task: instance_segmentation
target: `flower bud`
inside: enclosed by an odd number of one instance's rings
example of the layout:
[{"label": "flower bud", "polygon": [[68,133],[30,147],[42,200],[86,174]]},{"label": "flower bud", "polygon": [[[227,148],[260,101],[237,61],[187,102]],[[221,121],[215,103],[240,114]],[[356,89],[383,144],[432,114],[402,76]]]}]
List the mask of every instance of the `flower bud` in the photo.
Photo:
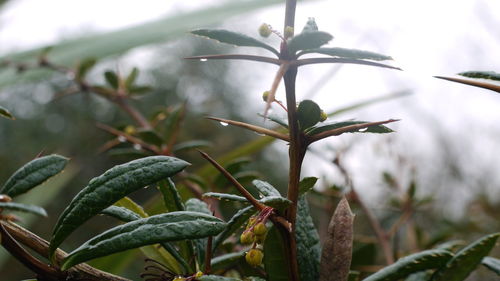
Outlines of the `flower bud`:
[{"label": "flower bud", "polygon": [[266,102],[267,102],[270,92],[268,91],[264,91],[262,97],[263,101]]},{"label": "flower bud", "polygon": [[253,232],[250,231],[246,231],[242,233],[240,237],[240,240],[242,244],[250,244],[254,242],[255,240],[255,236]]},{"label": "flower bud", "polygon": [[322,110],[321,109],[320,118],[320,122],[324,122],[328,117],[328,115]]},{"label": "flower bud", "polygon": [[245,258],[247,263],[252,266],[258,266],[262,264],[263,256],[264,256],[263,252],[259,249],[252,249],[246,253]]},{"label": "flower bud", "polygon": [[261,36],[265,38],[266,38],[270,36],[272,32],[271,27],[267,24],[263,23],[259,28],[258,30],[260,35]]},{"label": "flower bud", "polygon": [[266,232],[265,234],[259,235],[255,235],[255,242],[258,244],[263,244],[265,241],[267,234]]},{"label": "flower bud", "polygon": [[284,30],[284,37],[287,38],[293,37],[294,32],[294,28],[290,26],[286,26]]},{"label": "flower bud", "polygon": [[203,272],[199,271],[195,274],[195,278],[198,278],[203,276]]},{"label": "flower bud", "polygon": [[187,279],[181,276],[178,276],[176,277],[171,281],[184,281]]},{"label": "flower bud", "polygon": [[133,135],[136,131],[135,127],[131,125],[129,125],[125,127],[124,132],[129,135]]},{"label": "flower bud", "polygon": [[254,230],[254,234],[257,235],[263,235],[267,232],[267,228],[263,222],[258,222],[260,223],[256,224],[253,230]]},{"label": "flower bud", "polygon": [[254,216],[252,216],[248,221],[247,225],[247,229],[249,228],[256,223],[257,218]]}]

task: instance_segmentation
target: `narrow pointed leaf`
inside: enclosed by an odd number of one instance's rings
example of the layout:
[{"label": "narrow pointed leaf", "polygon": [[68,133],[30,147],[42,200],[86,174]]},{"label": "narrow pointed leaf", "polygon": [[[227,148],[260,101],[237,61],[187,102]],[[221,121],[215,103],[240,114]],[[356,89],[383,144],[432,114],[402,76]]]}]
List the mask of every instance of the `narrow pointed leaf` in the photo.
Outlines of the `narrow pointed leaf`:
[{"label": "narrow pointed leaf", "polygon": [[314,31],[318,31],[318,27],[315,21],[315,18],[311,17],[310,17],[306,23],[302,31],[302,33],[307,32]]},{"label": "narrow pointed leaf", "polygon": [[95,258],[100,257],[130,249],[162,242],[175,241],[189,239],[195,239],[215,235],[224,229],[225,223],[219,219],[215,217],[196,212],[181,211],[157,215],[127,223],[113,228],[91,239],[69,254],[64,260],[61,269],[65,270],[75,265]]},{"label": "narrow pointed leaf", "polygon": [[483,259],[493,248],[500,234],[500,233],[495,233],[483,237],[456,253],[454,257],[446,263],[446,265],[435,272],[432,277],[432,281],[460,281],[465,280],[470,273],[476,269]]},{"label": "narrow pointed leaf", "polygon": [[288,49],[290,54],[295,54],[297,51],[310,49],[314,49],[318,48],[332,40],[333,36],[328,33],[320,31],[310,31],[308,32],[301,33],[291,38],[288,42]]},{"label": "narrow pointed leaf", "polygon": [[464,72],[457,74],[459,75],[470,78],[478,78],[485,79],[489,80],[500,81],[500,73],[498,73],[491,71],[467,71],[469,72]]},{"label": "narrow pointed leaf", "polygon": [[0,191],[0,193],[6,194],[12,197],[22,194],[39,185],[62,171],[68,162],[68,158],[54,154],[35,159],[25,165],[19,169],[9,178]]},{"label": "narrow pointed leaf", "polygon": [[[291,201],[283,197],[279,196],[267,196],[257,201],[266,205],[277,209],[282,210],[286,209],[291,203]],[[231,194],[211,192],[207,192],[202,196],[215,198],[222,201],[232,201],[250,204],[250,202],[244,197]]]},{"label": "narrow pointed leaf", "polygon": [[408,276],[405,280],[406,281],[429,281],[432,275],[432,271],[419,271],[421,272],[414,273]]},{"label": "narrow pointed leaf", "polygon": [[14,120],[15,118],[10,112],[9,110],[1,106],[0,107],[0,116],[4,117],[8,119]]},{"label": "narrow pointed leaf", "polygon": [[301,195],[306,193],[313,188],[316,183],[318,179],[319,178],[313,177],[304,177],[299,183],[299,194]]},{"label": "narrow pointed leaf", "polygon": [[[367,121],[347,121],[343,122],[339,122],[322,125],[313,128],[308,131],[307,132],[308,135],[313,135],[332,130],[342,128],[348,126],[359,124],[370,123]],[[375,125],[369,127],[365,130],[355,130],[349,132],[351,133],[389,133],[394,132],[393,130],[383,125]]]},{"label": "narrow pointed leaf", "polygon": [[223,193],[213,192],[208,192],[203,194],[203,197],[208,197],[215,198],[222,201],[231,201],[238,202],[249,203],[247,199],[245,197],[232,194]]},{"label": "narrow pointed leaf", "polygon": [[299,54],[300,55],[311,53],[315,53],[327,55],[335,57],[346,58],[350,59],[371,60],[379,61],[388,60],[392,60],[392,57],[368,51],[354,49],[340,48],[337,47],[333,48],[323,48],[309,49],[304,51]]},{"label": "narrow pointed leaf", "polygon": [[452,253],[444,250],[437,249],[433,250],[428,250],[424,251],[401,258],[396,262],[371,275],[367,278],[363,279],[363,281],[395,281],[405,277],[413,273],[429,269],[439,268],[443,266],[453,257]]},{"label": "narrow pointed leaf", "polygon": [[[213,213],[209,209],[206,203],[196,198],[190,198],[186,203],[186,211],[194,212],[198,212],[204,214],[210,215]],[[202,268],[204,264],[205,253],[207,246],[207,241],[206,237],[201,239],[196,239],[189,241],[193,244],[198,263]]]},{"label": "narrow pointed leaf", "polygon": [[304,130],[313,126],[318,123],[321,119],[321,110],[319,106],[314,102],[310,100],[303,100],[299,105],[297,109],[297,116],[300,128]]},{"label": "narrow pointed leaf", "polygon": [[119,207],[123,207],[131,211],[141,216],[139,217],[145,218],[149,216],[144,210],[141,206],[128,197],[123,197],[114,204],[114,205]]},{"label": "narrow pointed leaf", "polygon": [[281,236],[281,235],[274,225],[268,232],[266,239],[264,243],[264,256],[263,260],[265,269],[267,274],[267,281],[287,281],[292,279],[288,275],[289,264],[286,258],[286,252],[285,245]]},{"label": "narrow pointed leaf", "polygon": [[139,74],[139,69],[136,67],[135,66],[127,77],[125,81],[125,87],[128,89],[130,89],[134,84]]},{"label": "narrow pointed leaf", "polygon": [[56,224],[52,237],[50,247],[51,255],[64,240],[68,236],[78,227],[92,217],[104,209],[131,193],[145,186],[174,175],[189,165],[189,163],[173,157],[161,156],[152,156],[133,161],[113,167],[102,175],[91,180],[86,188],[79,192],[64,211]]},{"label": "narrow pointed leaf", "polygon": [[241,251],[239,252],[226,254],[212,259],[211,264],[212,272],[215,272],[219,270],[224,270],[224,271],[238,263],[243,259],[246,253],[246,251]]},{"label": "narrow pointed leaf", "polygon": [[169,212],[176,211],[181,211],[185,210],[185,207],[183,203],[180,195],[178,191],[175,186],[174,182],[169,178],[165,180],[161,180],[158,185],[158,188],[162,194],[164,202],[166,208]]},{"label": "narrow pointed leaf", "polygon": [[119,88],[118,87],[119,81],[119,79],[115,72],[110,71],[106,71],[104,74],[105,79],[108,84],[115,89]]},{"label": "narrow pointed leaf", "polygon": [[500,276],[500,259],[491,257],[484,257],[481,263],[486,267]]},{"label": "narrow pointed leaf", "polygon": [[136,220],[141,218],[142,217],[138,214],[129,210],[129,209],[122,207],[114,206],[110,206],[100,212],[101,214],[110,216],[124,222],[128,222]]},{"label": "narrow pointed leaf", "polygon": [[76,79],[79,80],[84,79],[87,74],[95,65],[97,63],[97,59],[93,58],[87,58],[80,62],[77,68]]},{"label": "narrow pointed leaf", "polygon": [[229,237],[248,221],[248,220],[256,211],[253,206],[249,206],[239,210],[227,223],[226,228],[214,239],[213,248],[213,252]]},{"label": "narrow pointed leaf", "polygon": [[271,196],[281,196],[280,192],[270,184],[267,182],[259,180],[253,180],[252,183],[257,189],[264,197]]},{"label": "narrow pointed leaf", "polygon": [[256,39],[240,33],[233,32],[228,30],[214,29],[200,29],[191,31],[191,33],[200,36],[206,37],[220,42],[229,44],[237,46],[258,47],[266,49],[270,51],[279,56],[279,52],[272,47]]},{"label": "narrow pointed leaf", "polygon": [[19,203],[11,202],[0,202],[0,210],[3,209],[7,210],[18,211],[27,213],[31,213],[37,215],[47,217],[47,213],[46,212],[43,208],[38,206]]},{"label": "narrow pointed leaf", "polygon": [[319,276],[319,267],[321,252],[319,236],[310,214],[309,207],[307,202],[305,196],[300,196],[298,204],[298,209],[297,213],[296,226],[297,251],[298,255],[297,259],[298,261],[300,277],[301,280],[318,280]]}]

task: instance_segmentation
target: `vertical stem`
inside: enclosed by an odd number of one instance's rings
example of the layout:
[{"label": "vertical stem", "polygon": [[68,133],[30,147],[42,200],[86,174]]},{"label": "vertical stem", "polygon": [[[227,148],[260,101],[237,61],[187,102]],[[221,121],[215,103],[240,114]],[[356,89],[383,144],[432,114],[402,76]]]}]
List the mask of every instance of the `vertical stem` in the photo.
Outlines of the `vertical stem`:
[{"label": "vertical stem", "polygon": [[[296,109],[295,87],[297,71],[297,67],[293,66],[288,69],[284,76],[288,114],[289,134],[290,138],[289,149],[289,168],[288,199],[292,201],[291,205],[287,210],[285,214],[287,219],[292,225],[292,231],[286,234],[285,240],[288,244],[286,246],[287,252],[287,256],[290,265],[289,274],[291,281],[296,281],[300,280],[297,259],[297,247],[295,231],[295,225],[297,210],[298,196],[301,167],[305,152],[305,143],[298,124]],[[290,27],[294,27],[296,0],[287,0],[286,3],[284,28]],[[290,59],[290,55],[286,47],[286,42],[281,45],[281,59]]]}]

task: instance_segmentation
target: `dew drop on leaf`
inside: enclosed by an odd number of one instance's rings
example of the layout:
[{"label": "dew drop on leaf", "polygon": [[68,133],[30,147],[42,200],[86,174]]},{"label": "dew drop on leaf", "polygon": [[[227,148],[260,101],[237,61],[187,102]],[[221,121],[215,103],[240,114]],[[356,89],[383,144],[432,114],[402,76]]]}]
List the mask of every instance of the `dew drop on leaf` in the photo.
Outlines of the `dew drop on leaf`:
[{"label": "dew drop on leaf", "polygon": [[134,144],[133,147],[135,150],[141,150],[142,148],[143,147],[139,144]]},{"label": "dew drop on leaf", "polygon": [[228,126],[229,124],[225,122],[221,122],[219,123],[223,126]]},{"label": "dew drop on leaf", "polygon": [[118,136],[118,140],[123,143],[124,142],[126,142],[126,138],[123,136]]},{"label": "dew drop on leaf", "polygon": [[204,58],[199,60],[202,62],[205,62],[209,59]]}]

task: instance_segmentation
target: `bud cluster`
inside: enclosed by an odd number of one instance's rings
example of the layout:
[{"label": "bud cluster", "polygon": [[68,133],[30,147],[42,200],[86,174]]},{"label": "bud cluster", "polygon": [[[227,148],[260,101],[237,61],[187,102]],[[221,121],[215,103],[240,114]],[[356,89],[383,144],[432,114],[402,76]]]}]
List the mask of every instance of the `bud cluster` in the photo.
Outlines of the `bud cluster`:
[{"label": "bud cluster", "polygon": [[258,266],[262,264],[262,260],[264,255],[262,251],[258,246],[263,244],[265,240],[268,230],[266,225],[266,221],[273,212],[273,208],[268,207],[263,210],[256,216],[252,216],[248,221],[246,228],[241,235],[240,238],[241,243],[246,244],[253,244],[251,249],[246,253],[245,258],[247,263],[252,266]]},{"label": "bud cluster", "polygon": [[193,275],[185,277],[183,276],[178,276],[171,280],[174,281],[193,281],[198,279],[195,279],[203,276],[203,272],[199,271]]}]

